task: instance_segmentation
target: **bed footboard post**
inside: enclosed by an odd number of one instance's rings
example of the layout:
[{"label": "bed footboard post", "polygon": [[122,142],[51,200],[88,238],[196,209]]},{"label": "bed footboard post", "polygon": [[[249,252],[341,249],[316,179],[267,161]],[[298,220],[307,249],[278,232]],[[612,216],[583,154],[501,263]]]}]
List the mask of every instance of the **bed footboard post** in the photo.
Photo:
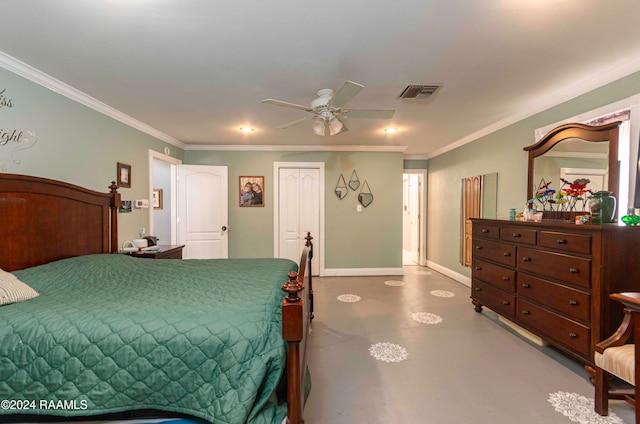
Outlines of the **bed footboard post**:
[{"label": "bed footboard post", "polygon": [[119,246],[118,245],[118,223],[117,225],[118,209],[121,204],[121,195],[117,191],[118,187],[115,181],[112,181],[109,187],[111,195],[112,195],[110,203],[110,253],[118,253]]},{"label": "bed footboard post", "polygon": [[314,296],[312,280],[312,270],[313,248],[313,244],[312,242],[313,238],[310,232],[307,232],[307,236],[305,237],[306,241],[305,246],[309,248],[308,259],[308,277],[309,303],[310,319],[313,320],[314,318]]},{"label": "bed footboard post", "polygon": [[287,343],[288,347],[287,358],[287,399],[288,403],[287,420],[287,424],[299,424],[304,423],[302,416],[302,406],[303,404],[301,386],[301,368],[300,343],[303,338],[303,302],[299,294],[305,287],[298,280],[298,273],[292,270],[288,275],[289,281],[282,286],[282,290],[288,293],[282,305],[282,328],[283,338]]}]

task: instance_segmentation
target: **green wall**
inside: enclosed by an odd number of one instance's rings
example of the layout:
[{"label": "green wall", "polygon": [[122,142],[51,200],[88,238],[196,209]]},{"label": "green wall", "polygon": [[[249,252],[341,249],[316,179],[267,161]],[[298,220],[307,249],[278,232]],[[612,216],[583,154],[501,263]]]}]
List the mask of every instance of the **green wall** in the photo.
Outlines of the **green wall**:
[{"label": "green wall", "polygon": [[523,209],[526,200],[527,178],[527,155],[523,148],[534,143],[534,129],[604,106],[640,93],[640,71],[629,76],[537,114],[451,151],[430,159],[428,165],[428,221],[427,244],[428,260],[465,276],[470,276],[470,269],[459,265],[460,219],[460,179],[470,176],[498,172],[498,218],[507,218],[509,208]]},{"label": "green wall", "polygon": [[[0,142],[0,166],[2,172],[39,176],[63,181],[104,192],[116,177],[117,161],[132,165],[132,188],[120,188],[123,200],[145,199],[149,197],[148,174],[149,149],[161,152],[170,146],[171,155],[191,164],[213,164],[229,166],[229,229],[229,257],[256,257],[273,256],[273,161],[324,162],[326,175],[325,246],[325,267],[330,268],[385,268],[402,266],[402,214],[402,153],[330,152],[242,152],[184,151],[4,69],[0,69],[0,90],[6,105],[0,108],[0,128],[8,139],[13,131],[33,131],[37,136],[36,142],[31,148],[15,151],[27,145],[13,141]],[[267,197],[265,208],[239,208],[235,197],[239,175],[265,175]],[[362,182],[367,179],[375,201],[361,212],[356,212],[357,193],[351,191],[345,200],[338,200],[333,191],[340,172],[348,179],[355,168]],[[148,228],[148,209],[134,209],[131,213],[119,214],[119,241],[136,238],[140,227]]]},{"label": "green wall", "polygon": [[[403,162],[401,153],[355,152],[308,152],[264,151],[254,152],[240,151],[186,150],[184,157],[184,164],[211,165],[226,165],[229,171],[229,257],[273,257],[274,233],[273,162],[321,162],[325,164],[325,245],[323,251],[325,255],[325,268],[331,269],[350,268],[400,268],[402,264],[402,181]],[[265,208],[240,208],[235,195],[238,191],[238,178],[243,175],[265,175]],[[356,211],[358,191],[350,191],[346,198],[341,200],[333,193],[341,172],[347,183],[354,169],[363,185],[367,180],[374,198],[374,202],[361,212]]]},{"label": "green wall", "polygon": [[[27,144],[10,141],[0,145],[0,171],[4,172],[37,176],[63,181],[106,193],[111,181],[116,179],[117,161],[132,165],[132,187],[119,189],[124,200],[148,199],[148,150],[152,149],[161,152],[169,145],[173,156],[181,158],[181,149],[148,135],[4,69],[0,67],[0,91],[4,90],[3,96],[6,104],[10,100],[13,107],[0,107],[0,129],[5,133],[33,131],[37,137],[36,143],[28,149],[15,151]],[[119,214],[119,241],[136,238],[140,227],[148,228],[148,209],[139,209],[127,214]]]}]

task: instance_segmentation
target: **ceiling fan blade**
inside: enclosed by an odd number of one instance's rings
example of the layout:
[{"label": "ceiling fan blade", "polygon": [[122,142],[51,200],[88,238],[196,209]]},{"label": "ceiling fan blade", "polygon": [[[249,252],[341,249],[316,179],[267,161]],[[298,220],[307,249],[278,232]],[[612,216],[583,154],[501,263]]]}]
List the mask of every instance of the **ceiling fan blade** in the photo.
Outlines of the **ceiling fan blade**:
[{"label": "ceiling fan blade", "polygon": [[363,85],[350,81],[346,81],[337,91],[329,101],[328,105],[332,107],[339,108],[343,106],[363,89],[364,87]]},{"label": "ceiling fan blade", "polygon": [[303,118],[293,121],[274,127],[280,129],[285,129],[292,126],[299,124],[311,118],[312,117],[306,117],[304,118]]},{"label": "ceiling fan blade", "polygon": [[305,106],[288,102],[272,99],[266,99],[261,102],[263,103],[270,104],[278,106],[286,107],[303,110],[310,112],[312,112],[312,110],[309,106]]},{"label": "ceiling fan blade", "polygon": [[344,110],[344,115],[349,118],[363,118],[386,119],[391,119],[396,111],[394,110]]}]

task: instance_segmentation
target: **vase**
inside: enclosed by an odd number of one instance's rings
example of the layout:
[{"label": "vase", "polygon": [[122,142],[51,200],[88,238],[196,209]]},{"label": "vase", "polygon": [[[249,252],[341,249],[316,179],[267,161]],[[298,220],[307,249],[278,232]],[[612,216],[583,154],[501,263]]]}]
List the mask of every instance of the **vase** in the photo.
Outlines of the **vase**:
[{"label": "vase", "polygon": [[609,223],[613,221],[616,211],[616,200],[612,192],[606,191],[598,191],[589,196],[589,200],[588,202],[591,215],[591,221],[596,224]]}]

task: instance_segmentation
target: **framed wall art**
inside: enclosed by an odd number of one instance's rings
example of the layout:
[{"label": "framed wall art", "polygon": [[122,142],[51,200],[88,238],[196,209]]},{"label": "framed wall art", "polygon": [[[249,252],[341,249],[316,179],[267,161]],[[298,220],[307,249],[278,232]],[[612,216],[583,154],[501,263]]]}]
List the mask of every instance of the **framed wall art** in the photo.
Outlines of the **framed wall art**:
[{"label": "framed wall art", "polygon": [[153,193],[152,204],[154,209],[158,209],[159,210],[163,209],[163,189],[153,189]]},{"label": "framed wall art", "polygon": [[118,162],[117,165],[117,186],[125,188],[131,188],[131,165],[126,164]]},{"label": "framed wall art", "polygon": [[265,205],[264,182],[264,176],[239,176],[239,207],[259,207]]}]

